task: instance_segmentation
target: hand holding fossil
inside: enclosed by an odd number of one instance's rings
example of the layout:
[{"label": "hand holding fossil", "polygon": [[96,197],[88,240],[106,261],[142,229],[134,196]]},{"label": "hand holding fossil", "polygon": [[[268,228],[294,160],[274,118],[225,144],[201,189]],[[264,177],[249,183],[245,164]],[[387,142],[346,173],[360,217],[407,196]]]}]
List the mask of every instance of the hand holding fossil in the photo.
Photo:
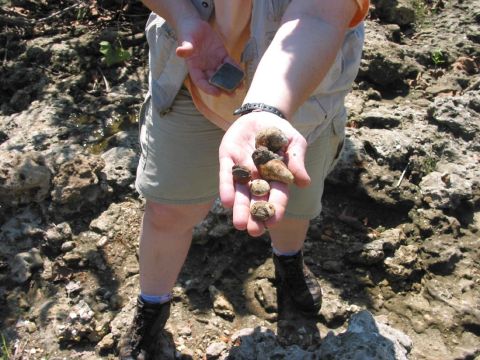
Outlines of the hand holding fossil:
[{"label": "hand holding fossil", "polygon": [[[307,146],[306,140],[288,121],[268,112],[254,112],[242,116],[233,123],[224,135],[219,151],[220,169],[220,197],[225,207],[233,207],[233,222],[235,227],[240,230],[247,230],[251,236],[260,236],[264,231],[266,226],[272,226],[282,219],[288,200],[288,183],[293,183],[301,187],[306,186],[311,182],[304,166],[304,158]],[[268,195],[258,196],[251,194],[248,181],[249,175],[243,173],[249,170],[251,179],[263,178],[252,157],[255,150],[255,142],[258,147],[265,145],[274,146],[276,160],[284,161],[286,169],[290,174],[285,177],[286,181],[268,180],[271,188]],[[265,221],[257,220],[251,215],[250,208],[251,204],[259,200],[267,200],[274,206],[275,214],[269,219]],[[273,144],[266,141],[263,135],[267,128],[274,127],[279,131]],[[246,176],[245,180],[235,181],[232,172],[234,165],[242,166],[234,168],[236,179]]]}]

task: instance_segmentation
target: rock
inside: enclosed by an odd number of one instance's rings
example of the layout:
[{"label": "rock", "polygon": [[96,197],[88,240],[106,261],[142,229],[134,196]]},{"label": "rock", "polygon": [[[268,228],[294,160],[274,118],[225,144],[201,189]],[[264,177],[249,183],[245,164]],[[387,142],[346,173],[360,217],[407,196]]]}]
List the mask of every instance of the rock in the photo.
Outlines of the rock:
[{"label": "rock", "polygon": [[113,335],[110,333],[105,336],[102,339],[95,347],[96,351],[101,355],[111,351],[114,348],[115,342]]},{"label": "rock", "polygon": [[74,295],[78,293],[82,290],[82,285],[80,282],[70,281],[70,282],[66,284],[65,289],[68,297],[71,297],[71,295]]},{"label": "rock", "polygon": [[451,274],[455,269],[457,263],[463,258],[463,254],[458,248],[456,243],[452,243],[451,237],[442,237],[436,236],[435,238],[431,238],[424,241],[421,248],[424,254],[423,260],[429,271],[436,274],[445,276]]},{"label": "rock", "polygon": [[383,241],[379,240],[374,240],[374,241],[364,244],[357,243],[349,247],[347,250],[346,256],[350,262],[360,264],[366,265],[370,265],[378,263],[382,261],[385,257],[383,249]]},{"label": "rock", "polygon": [[454,135],[462,138],[465,140],[470,141],[477,137],[480,131],[479,113],[474,104],[476,104],[474,99],[478,99],[478,92],[471,91],[461,96],[437,97],[428,109],[428,117],[429,121],[450,132]]},{"label": "rock", "polygon": [[143,212],[141,211],[140,204],[135,202],[128,201],[120,203],[113,203],[98,217],[91,222],[89,226],[90,230],[103,235],[107,235],[110,239],[114,235],[121,236],[127,242],[134,239],[136,242],[137,233],[132,233],[132,228],[138,228]]},{"label": "rock", "polygon": [[401,229],[395,228],[391,229],[388,229],[381,233],[378,240],[382,242],[383,244],[383,249],[386,251],[393,251],[397,249],[406,239],[406,237],[404,233]]},{"label": "rock", "polygon": [[258,358],[258,354],[262,354],[264,359],[269,359],[273,353],[277,353],[277,357],[279,357],[278,351],[280,350],[282,355],[286,352],[280,347],[273,332],[265,327],[258,327],[256,328],[247,328],[239,330],[232,335],[232,341],[234,345],[229,353],[228,358],[233,360],[254,359]]},{"label": "rock", "polygon": [[207,244],[210,239],[209,234],[208,236],[209,228],[211,223],[211,219],[207,216],[208,217],[194,227],[192,235],[192,244],[201,246]]},{"label": "rock", "polygon": [[37,270],[43,266],[43,260],[38,249],[32,247],[31,251],[19,253],[14,257],[10,263],[11,275],[12,280],[17,283],[22,284],[29,280],[32,275],[33,271]]},{"label": "rock", "polygon": [[[46,236],[46,240],[50,247],[54,249],[57,249],[63,245],[63,243],[71,239],[72,237],[72,231],[69,224],[66,221],[48,229],[45,234]],[[64,251],[66,250],[61,249]]]},{"label": "rock", "polygon": [[104,161],[100,157],[94,156],[79,155],[73,160],[62,164],[53,180],[53,189],[51,193],[52,199],[52,211],[66,215],[71,215],[92,207],[98,207],[100,201],[104,199],[108,193],[108,187],[102,170],[105,165]]},{"label": "rock", "polygon": [[0,150],[0,202],[4,206],[9,207],[36,202],[40,202],[46,199],[50,189],[51,175],[50,170],[46,167],[44,158],[38,152],[31,152],[23,153],[16,151],[6,151]]},{"label": "rock", "polygon": [[365,151],[374,159],[378,159],[380,158],[387,162],[392,169],[403,169],[408,161],[409,154],[412,152],[414,145],[413,139],[405,134],[384,129],[362,129],[359,133],[364,144]]},{"label": "rock", "polygon": [[397,127],[401,124],[401,120],[400,116],[387,112],[383,110],[375,109],[361,114],[356,120],[355,122],[361,126],[365,126],[372,129],[389,129]]},{"label": "rock", "polygon": [[132,255],[128,256],[125,262],[124,271],[126,276],[128,277],[139,273],[139,264],[137,259],[135,255]]},{"label": "rock", "polygon": [[260,279],[255,282],[255,296],[267,313],[273,313],[278,311],[277,306],[276,289],[273,287],[271,282],[267,279]]},{"label": "rock", "polygon": [[396,24],[390,24],[385,26],[386,30],[388,31],[386,35],[387,39],[394,42],[399,43],[402,41],[402,32],[400,26],[399,26]]},{"label": "rock", "polygon": [[325,359],[340,360],[347,359],[392,360],[407,360],[407,356],[412,346],[412,343],[409,337],[400,331],[378,322],[374,318],[368,311],[362,311],[351,316],[347,331],[338,335],[329,332],[322,342],[320,349],[316,353],[319,359]]},{"label": "rock", "polygon": [[400,26],[407,26],[412,25],[415,21],[415,10],[411,1],[403,0],[372,0],[372,2],[375,6],[374,13],[383,21],[390,23],[396,24]]},{"label": "rock", "polygon": [[25,328],[26,331],[31,334],[37,331],[37,327],[35,323],[31,321],[26,320],[24,321],[19,321],[16,325],[17,328]]},{"label": "rock", "polygon": [[226,298],[224,294],[215,287],[216,286],[210,285],[209,290],[210,296],[213,303],[213,308],[215,313],[219,316],[228,320],[232,320],[235,316],[235,311],[232,305]]},{"label": "rock", "polygon": [[403,245],[398,248],[393,257],[389,257],[385,259],[384,263],[386,271],[394,280],[404,280],[412,276],[413,274],[421,269],[417,252],[417,246],[411,245]]},{"label": "rock", "polygon": [[208,231],[208,235],[213,238],[215,239],[219,239],[223,238],[229,234],[233,229],[231,225],[227,223],[222,223],[220,222],[213,226],[213,228]]},{"label": "rock", "polygon": [[77,268],[82,266],[85,265],[83,259],[84,261],[83,257],[80,253],[74,252],[69,252],[65,254],[62,258],[69,267],[73,268]]},{"label": "rock", "polygon": [[360,173],[364,171],[364,164],[367,159],[367,154],[364,148],[363,142],[356,136],[356,130],[351,129],[347,129],[347,131],[343,149],[336,165],[327,177],[326,181],[334,185],[346,186],[350,188],[357,186],[360,174]]},{"label": "rock", "polygon": [[135,178],[135,172],[138,161],[138,156],[136,152],[130,148],[120,147],[115,147],[102,154],[102,157],[105,163],[105,167],[103,171],[106,175],[107,182],[113,186],[125,188],[132,184]]},{"label": "rock", "polygon": [[480,188],[480,171],[472,164],[457,164],[442,162],[437,165],[437,170],[426,175],[421,181],[419,185],[423,200],[432,208],[454,210],[469,202],[472,206],[479,192],[474,190]]},{"label": "rock", "polygon": [[415,79],[421,70],[419,65],[411,58],[407,56],[399,45],[386,40],[385,35],[381,35],[384,31],[372,25],[371,27],[366,29],[366,37],[371,40],[366,42],[359,72],[359,77],[382,87],[398,88],[406,87],[408,79]]},{"label": "rock", "polygon": [[70,308],[68,315],[64,322],[59,324],[57,327],[57,335],[60,342],[69,343],[79,343],[85,340],[93,342],[98,342],[100,339],[99,335],[96,331],[96,323],[94,317],[94,312],[84,300],[80,300],[79,303]]},{"label": "rock", "polygon": [[461,224],[459,222],[456,218],[445,215],[440,209],[413,209],[409,212],[409,216],[412,221],[412,223],[416,225],[420,231],[420,234],[425,237],[431,236],[433,234],[452,234],[459,237]]},{"label": "rock", "polygon": [[463,87],[458,83],[457,78],[450,76],[444,76],[425,89],[426,92],[436,97],[440,94],[455,94],[461,92]]},{"label": "rock", "polygon": [[46,164],[52,172],[56,173],[61,165],[69,161],[73,161],[76,157],[84,151],[84,150],[80,145],[76,144],[70,144],[58,143],[51,146],[42,153],[45,159]]},{"label": "rock", "polygon": [[109,139],[109,143],[118,147],[130,149],[139,150],[138,132],[134,130],[132,131],[133,130],[129,131],[120,131],[117,133],[113,135],[111,139]]},{"label": "rock", "polygon": [[134,314],[137,298],[134,296],[128,298],[126,303],[121,310],[117,313],[115,317],[110,324],[111,332],[115,339],[118,341],[121,337],[128,329],[131,324]]},{"label": "rock", "polygon": [[24,248],[30,248],[36,245],[35,244],[34,239],[41,239],[45,237],[45,233],[41,228],[41,213],[33,207],[26,207],[19,212],[14,216],[4,219],[5,223],[1,226],[0,237],[3,245],[0,249],[4,251],[8,249],[7,244],[11,244],[13,253],[15,250],[20,244]]},{"label": "rock", "polygon": [[226,350],[226,344],[222,342],[214,342],[208,346],[205,352],[206,358],[209,359],[218,359],[222,353],[222,352]]},{"label": "rock", "polygon": [[61,251],[65,253],[67,253],[71,251],[76,247],[76,243],[73,241],[65,241],[61,246]]},{"label": "rock", "polygon": [[329,291],[328,292],[328,288],[324,290],[323,299],[321,311],[320,313],[323,318],[328,326],[335,328],[343,324],[347,320],[350,315],[359,311],[361,309],[355,305],[350,305],[345,302],[341,300],[339,294]]}]

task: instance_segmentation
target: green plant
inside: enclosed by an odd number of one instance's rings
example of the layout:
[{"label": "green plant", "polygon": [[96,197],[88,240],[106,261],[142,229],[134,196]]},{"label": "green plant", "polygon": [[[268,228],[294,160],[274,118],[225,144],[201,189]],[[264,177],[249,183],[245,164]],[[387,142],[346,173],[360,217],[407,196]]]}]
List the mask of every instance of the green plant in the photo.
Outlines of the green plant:
[{"label": "green plant", "polygon": [[437,163],[437,159],[436,159],[432,157],[426,157],[422,163],[421,166],[421,171],[426,175],[434,171],[435,171]]},{"label": "green plant", "polygon": [[446,61],[445,56],[441,50],[434,50],[431,55],[431,59],[435,66],[439,66],[445,63]]},{"label": "green plant", "polygon": [[88,9],[85,7],[79,7],[76,12],[76,20],[80,21],[84,19],[85,19],[88,14]]},{"label": "green plant", "polygon": [[425,0],[410,0],[411,5],[413,8],[415,15],[415,19],[416,25],[420,25],[424,24],[427,18],[428,10],[427,3],[426,5]]},{"label": "green plant", "polygon": [[113,46],[110,42],[106,41],[101,41],[99,50],[103,57],[103,58],[108,67],[115,64],[121,63],[130,59],[132,54],[127,50],[123,49],[120,43],[116,46]]},{"label": "green plant", "polygon": [[10,354],[9,347],[7,341],[5,337],[2,333],[0,333],[1,341],[1,349],[0,347],[1,352],[0,357],[1,355],[0,360],[7,360],[10,358]]}]

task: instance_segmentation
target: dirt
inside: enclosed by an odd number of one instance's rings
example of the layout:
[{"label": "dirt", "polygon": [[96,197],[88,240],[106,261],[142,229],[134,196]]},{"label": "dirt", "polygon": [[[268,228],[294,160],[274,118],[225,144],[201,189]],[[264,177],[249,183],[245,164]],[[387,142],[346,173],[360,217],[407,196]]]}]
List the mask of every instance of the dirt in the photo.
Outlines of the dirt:
[{"label": "dirt", "polygon": [[[206,220],[195,228],[193,244],[174,291],[172,315],[167,327],[176,347],[178,359],[241,358],[238,333],[248,328],[272,330],[271,341],[280,349],[294,349],[294,345],[313,355],[329,332],[340,335],[346,328],[351,315],[367,308],[378,319],[410,337],[409,359],[478,359],[480,355],[480,188],[478,180],[479,140],[479,11],[474,2],[452,1],[414,1],[407,3],[417,16],[414,23],[395,25],[382,19],[381,1],[374,2],[367,23],[367,43],[360,73],[348,102],[350,114],[344,154],[325,187],[322,214],[311,222],[304,253],[306,261],[323,286],[324,297],[321,315],[316,319],[297,312],[287,300],[278,306],[268,234],[256,239],[233,228],[229,211],[216,204]],[[33,0],[15,0],[0,3],[0,62],[0,229],[0,326],[2,359],[85,359],[116,358],[118,338],[127,327],[138,291],[138,235],[144,203],[132,186],[139,149],[136,117],[147,89],[147,51],[143,29],[149,12],[136,1],[93,0],[88,2]],[[110,52],[101,53],[101,41],[108,41]]]}]

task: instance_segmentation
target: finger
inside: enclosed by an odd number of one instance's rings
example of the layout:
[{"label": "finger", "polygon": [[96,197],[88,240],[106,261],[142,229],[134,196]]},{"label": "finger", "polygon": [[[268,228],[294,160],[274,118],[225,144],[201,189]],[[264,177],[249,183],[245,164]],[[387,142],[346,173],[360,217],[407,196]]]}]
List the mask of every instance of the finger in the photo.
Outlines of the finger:
[{"label": "finger", "polygon": [[183,41],[181,45],[176,48],[176,55],[180,57],[184,58],[188,57],[192,55],[194,50],[193,45],[191,42],[187,41]]},{"label": "finger", "polygon": [[249,217],[247,225],[247,230],[250,236],[256,237],[260,236],[264,233],[266,228],[264,223],[260,221],[255,219],[249,214]]},{"label": "finger", "polygon": [[271,182],[271,188],[268,201],[273,204],[275,209],[275,213],[273,217],[266,221],[266,226],[272,226],[277,223],[283,218],[288,202],[288,198],[289,192],[288,185],[279,182],[273,181],[275,182]]},{"label": "finger", "polygon": [[294,176],[295,180],[295,184],[300,187],[305,187],[310,184],[311,180],[306,170],[305,165],[305,157],[307,149],[307,144],[304,139],[298,140],[298,139],[292,141],[287,150],[288,160],[288,167]]},{"label": "finger", "polygon": [[232,173],[232,168],[235,162],[229,157],[221,157],[219,160],[220,164],[219,177],[219,190],[220,198],[222,202],[225,207],[230,208],[233,206],[235,198],[235,191]]},{"label": "finger", "polygon": [[233,223],[236,229],[243,230],[247,229],[247,225],[250,217],[250,196],[248,186],[243,184],[235,183],[235,198],[233,206]]}]

